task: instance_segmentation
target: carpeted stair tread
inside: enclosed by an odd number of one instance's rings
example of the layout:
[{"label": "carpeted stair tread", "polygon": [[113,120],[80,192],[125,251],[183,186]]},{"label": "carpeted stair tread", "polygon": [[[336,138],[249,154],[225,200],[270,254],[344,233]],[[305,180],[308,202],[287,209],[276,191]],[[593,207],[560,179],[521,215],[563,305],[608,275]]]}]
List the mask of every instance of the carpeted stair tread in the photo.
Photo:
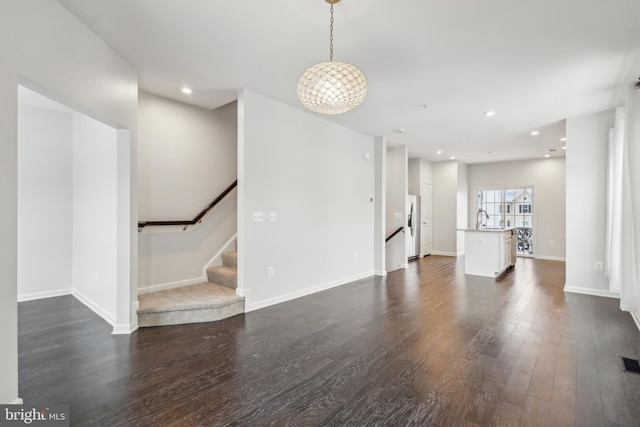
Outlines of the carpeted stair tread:
[{"label": "carpeted stair tread", "polygon": [[222,254],[222,258],[223,266],[231,268],[237,269],[237,252],[227,252]]},{"label": "carpeted stair tread", "polygon": [[205,309],[219,308],[240,302],[245,299],[235,294],[235,291],[227,287],[217,285],[210,283],[203,283],[194,285],[187,286],[139,295],[138,299],[139,303],[138,314]]},{"label": "carpeted stair tread", "polygon": [[209,282],[229,288],[234,289],[237,287],[237,269],[223,266],[219,266],[215,267],[211,267],[207,269],[207,276]]}]

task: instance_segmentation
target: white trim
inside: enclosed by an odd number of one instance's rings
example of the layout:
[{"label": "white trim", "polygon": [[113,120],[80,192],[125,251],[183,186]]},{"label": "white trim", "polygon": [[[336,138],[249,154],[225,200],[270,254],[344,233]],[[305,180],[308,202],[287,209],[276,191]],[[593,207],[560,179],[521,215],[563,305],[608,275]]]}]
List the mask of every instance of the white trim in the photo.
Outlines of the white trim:
[{"label": "white trim", "polygon": [[373,272],[369,272],[357,275],[318,285],[316,286],[293,292],[276,297],[248,304],[248,306],[245,301],[245,312],[249,312],[302,297],[336,287],[362,279],[373,276]]},{"label": "white trim", "polygon": [[565,257],[561,257],[545,256],[538,255],[533,257],[534,259],[547,260],[554,261],[558,261],[565,262],[566,261]]},{"label": "white trim", "polygon": [[400,267],[404,269],[406,269],[410,266],[409,265],[408,263],[404,263],[400,264]]},{"label": "white trim", "polygon": [[13,401],[9,402],[9,405],[23,405],[24,403],[23,399],[18,397],[19,398],[14,399]]},{"label": "white trim", "polygon": [[620,296],[618,293],[614,293],[607,290],[588,288],[569,286],[565,284],[564,291],[565,292],[583,294],[602,297],[615,298],[619,300]]},{"label": "white trim", "polygon": [[66,289],[59,289],[48,291],[39,292],[33,293],[28,294],[18,295],[17,300],[18,302],[22,302],[35,300],[54,297],[68,295],[72,295],[72,291],[71,287]]},{"label": "white trim", "polygon": [[166,283],[162,284],[154,285],[142,288],[138,288],[138,295],[153,292],[170,289],[202,283],[207,281],[206,275],[203,277],[198,277],[184,280],[180,281]]},{"label": "white trim", "polygon": [[[445,256],[454,257],[460,256],[456,253],[452,252],[448,252],[433,251],[432,250],[431,255]],[[460,253],[463,254],[464,252]]]},{"label": "white trim", "polygon": [[250,289],[243,288],[245,289],[236,288],[236,295],[240,296],[245,298],[245,299],[249,297],[251,290],[250,292]]},{"label": "white trim", "polygon": [[386,270],[381,270],[383,271],[376,271],[373,273],[377,276],[386,276],[387,274]]},{"label": "white trim", "polygon": [[138,322],[137,311],[139,307],[139,301],[137,300],[132,303],[132,313],[135,315],[131,324],[121,324],[113,326],[112,335],[126,334],[130,334],[139,328]]},{"label": "white trim", "polygon": [[640,313],[632,312],[630,313],[635,323],[637,328],[640,330]]},{"label": "white trim", "polygon": [[[222,247],[205,265],[202,270],[202,277],[207,278],[207,269],[212,266],[214,262],[218,259],[220,259],[222,254],[229,251],[228,249],[230,245],[234,243],[237,238],[237,231]],[[221,260],[219,265],[223,265]]]},{"label": "white trim", "polygon": [[113,326],[112,335],[126,335],[130,334],[136,330],[138,329],[138,325],[130,324],[125,324],[121,325],[115,325]]},{"label": "white trim", "polygon": [[72,295],[82,303],[93,311],[109,323],[110,325],[115,326],[116,323],[115,318],[112,314],[108,313],[92,300],[76,290],[72,290]]}]

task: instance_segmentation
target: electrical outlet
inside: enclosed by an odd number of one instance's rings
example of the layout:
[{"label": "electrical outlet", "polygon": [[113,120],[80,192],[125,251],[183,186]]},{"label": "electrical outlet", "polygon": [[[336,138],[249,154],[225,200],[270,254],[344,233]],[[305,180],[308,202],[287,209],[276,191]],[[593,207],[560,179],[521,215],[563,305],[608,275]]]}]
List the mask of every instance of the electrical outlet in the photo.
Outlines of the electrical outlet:
[{"label": "electrical outlet", "polygon": [[271,212],[269,215],[269,221],[272,222],[277,222],[277,213],[275,212]]},{"label": "electrical outlet", "polygon": [[268,267],[268,277],[273,277],[275,276],[275,272],[274,267]]},{"label": "electrical outlet", "polygon": [[358,260],[358,252],[354,252],[354,260]]},{"label": "electrical outlet", "polygon": [[603,263],[601,262],[594,262],[594,270],[598,271],[602,271],[603,269]]}]

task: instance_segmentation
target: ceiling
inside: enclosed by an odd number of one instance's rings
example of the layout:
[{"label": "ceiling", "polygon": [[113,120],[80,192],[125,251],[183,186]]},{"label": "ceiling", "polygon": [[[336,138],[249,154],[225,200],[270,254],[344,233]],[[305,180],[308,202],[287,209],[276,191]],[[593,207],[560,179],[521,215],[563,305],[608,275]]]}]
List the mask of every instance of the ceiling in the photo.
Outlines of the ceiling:
[{"label": "ceiling", "polygon": [[[435,161],[456,158],[466,164],[564,155],[565,119],[614,108],[623,104],[625,90],[640,74],[640,0],[546,0],[524,1],[502,0],[398,0],[392,1],[344,0],[335,5],[334,60],[349,62],[359,67],[368,78],[368,96],[358,108],[339,116],[322,116],[329,120],[372,136],[385,136],[391,145],[406,144],[410,156]],[[139,71],[140,89],[206,108],[215,108],[236,99],[237,89],[245,88],[303,110],[295,92],[299,76],[311,65],[328,60],[329,5],[324,0],[58,0],[63,5]],[[180,93],[183,85],[193,88],[191,96]],[[492,118],[483,114],[490,110],[497,112]]]}]

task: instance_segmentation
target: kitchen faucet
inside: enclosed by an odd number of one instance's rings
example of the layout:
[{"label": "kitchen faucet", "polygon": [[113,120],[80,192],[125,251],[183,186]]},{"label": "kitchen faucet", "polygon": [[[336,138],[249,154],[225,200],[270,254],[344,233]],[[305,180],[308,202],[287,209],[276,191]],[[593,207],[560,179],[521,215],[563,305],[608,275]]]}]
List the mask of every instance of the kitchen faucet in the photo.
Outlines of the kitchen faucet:
[{"label": "kitchen faucet", "polygon": [[479,208],[477,214],[477,216],[476,229],[480,229],[481,220],[481,216],[484,212],[484,215],[486,215],[486,219],[489,219],[490,217],[487,211],[486,211],[481,208]]}]

